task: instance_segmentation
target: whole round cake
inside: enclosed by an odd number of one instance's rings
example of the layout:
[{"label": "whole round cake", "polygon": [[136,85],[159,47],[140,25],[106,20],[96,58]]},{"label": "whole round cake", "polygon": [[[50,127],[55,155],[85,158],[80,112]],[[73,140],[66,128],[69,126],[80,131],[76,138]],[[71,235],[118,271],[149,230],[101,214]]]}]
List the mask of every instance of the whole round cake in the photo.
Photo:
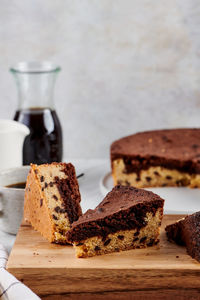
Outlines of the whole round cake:
[{"label": "whole round cake", "polygon": [[193,188],[200,187],[200,129],[172,129],[168,130],[159,130],[142,132],[122,138],[112,143],[111,148],[111,165],[114,184],[120,184],[129,186],[142,187],[167,186],[188,186]]}]

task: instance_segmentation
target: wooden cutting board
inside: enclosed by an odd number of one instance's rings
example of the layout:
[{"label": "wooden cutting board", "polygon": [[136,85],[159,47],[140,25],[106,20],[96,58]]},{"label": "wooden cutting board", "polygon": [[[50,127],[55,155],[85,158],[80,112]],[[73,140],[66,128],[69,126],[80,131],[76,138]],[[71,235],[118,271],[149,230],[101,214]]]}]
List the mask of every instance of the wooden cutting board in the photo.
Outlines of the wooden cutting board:
[{"label": "wooden cutting board", "polygon": [[190,257],[186,252],[185,247],[181,247],[167,241],[164,230],[165,226],[177,220],[183,216],[177,215],[166,215],[163,220],[161,231],[161,240],[159,245],[145,249],[138,249],[84,259],[77,259],[74,255],[74,251],[72,246],[63,246],[49,243],[37,232],[32,229],[27,223],[23,223],[20,228],[16,241],[9,258],[7,266],[8,271],[22,281],[43,299],[90,299],[94,300],[107,299],[182,299],[200,299],[200,263]]}]

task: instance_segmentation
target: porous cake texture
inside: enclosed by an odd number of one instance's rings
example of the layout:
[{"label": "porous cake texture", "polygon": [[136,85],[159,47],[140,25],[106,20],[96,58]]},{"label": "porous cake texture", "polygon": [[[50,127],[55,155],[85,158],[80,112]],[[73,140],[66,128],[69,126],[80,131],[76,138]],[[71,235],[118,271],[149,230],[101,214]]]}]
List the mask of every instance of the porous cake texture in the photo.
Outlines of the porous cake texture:
[{"label": "porous cake texture", "polygon": [[67,233],[67,240],[74,245],[77,257],[86,257],[124,250],[147,247],[157,244],[159,240],[159,234],[161,222],[163,214],[163,208],[164,200],[154,193],[140,189],[117,185],[94,210],[89,210],[79,218],[79,220],[73,223],[71,228]]},{"label": "porous cake texture", "polygon": [[169,241],[173,241],[179,245],[185,245],[188,253],[190,256],[200,262],[200,212],[197,212],[193,214],[188,216],[180,220],[175,223],[169,225],[165,228],[167,236]]},{"label": "porous cake texture", "polygon": [[111,146],[111,163],[113,179],[115,185],[119,184],[138,187],[175,186],[188,186],[192,188],[200,188],[200,129],[172,129],[170,130],[161,130],[142,132],[123,138],[114,142]]},{"label": "porous cake texture", "polygon": [[74,166],[70,163],[53,163],[49,164],[37,165],[32,164],[27,179],[25,192],[24,215],[25,220],[29,221],[33,227],[37,230],[47,239],[51,242],[58,243],[66,243],[66,232],[71,228],[71,224],[78,219],[82,213],[80,205],[81,198],[80,194]]}]

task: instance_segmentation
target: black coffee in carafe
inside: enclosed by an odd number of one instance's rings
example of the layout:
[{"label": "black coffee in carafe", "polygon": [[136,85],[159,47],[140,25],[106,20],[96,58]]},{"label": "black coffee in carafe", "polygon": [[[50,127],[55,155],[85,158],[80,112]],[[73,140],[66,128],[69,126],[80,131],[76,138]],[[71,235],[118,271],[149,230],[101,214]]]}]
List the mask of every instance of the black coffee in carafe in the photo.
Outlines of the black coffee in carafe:
[{"label": "black coffee in carafe", "polygon": [[18,110],[15,115],[14,120],[18,121],[28,126],[30,130],[30,134],[25,138],[23,149],[23,164],[26,165],[32,163],[40,164],[45,163],[56,162],[60,162],[62,159],[62,133],[60,123],[56,111],[48,108],[32,108],[24,110]]},{"label": "black coffee in carafe", "polygon": [[15,76],[17,82],[19,98],[19,105],[14,117],[14,120],[18,121],[28,126],[30,130],[30,134],[25,139],[23,149],[23,164],[26,165],[32,163],[40,164],[45,163],[58,162],[62,161],[62,153],[63,149],[62,142],[62,132],[60,123],[56,112],[54,108],[53,97],[53,93],[56,75],[60,70],[60,68],[56,67],[52,64],[47,62],[42,63],[36,62],[30,63],[20,63],[15,67],[10,70]]}]

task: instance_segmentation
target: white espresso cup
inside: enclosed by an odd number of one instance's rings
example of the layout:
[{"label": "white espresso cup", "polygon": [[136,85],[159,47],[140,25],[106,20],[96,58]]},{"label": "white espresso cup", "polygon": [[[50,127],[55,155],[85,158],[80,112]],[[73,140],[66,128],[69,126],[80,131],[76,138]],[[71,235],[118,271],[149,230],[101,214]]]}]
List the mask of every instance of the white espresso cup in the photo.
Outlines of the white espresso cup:
[{"label": "white espresso cup", "polygon": [[8,233],[15,234],[17,233],[19,227],[23,217],[24,199],[24,188],[20,188],[6,187],[12,185],[19,183],[25,183],[30,167],[28,166],[23,166],[21,167],[4,170],[0,172],[0,230]]}]

